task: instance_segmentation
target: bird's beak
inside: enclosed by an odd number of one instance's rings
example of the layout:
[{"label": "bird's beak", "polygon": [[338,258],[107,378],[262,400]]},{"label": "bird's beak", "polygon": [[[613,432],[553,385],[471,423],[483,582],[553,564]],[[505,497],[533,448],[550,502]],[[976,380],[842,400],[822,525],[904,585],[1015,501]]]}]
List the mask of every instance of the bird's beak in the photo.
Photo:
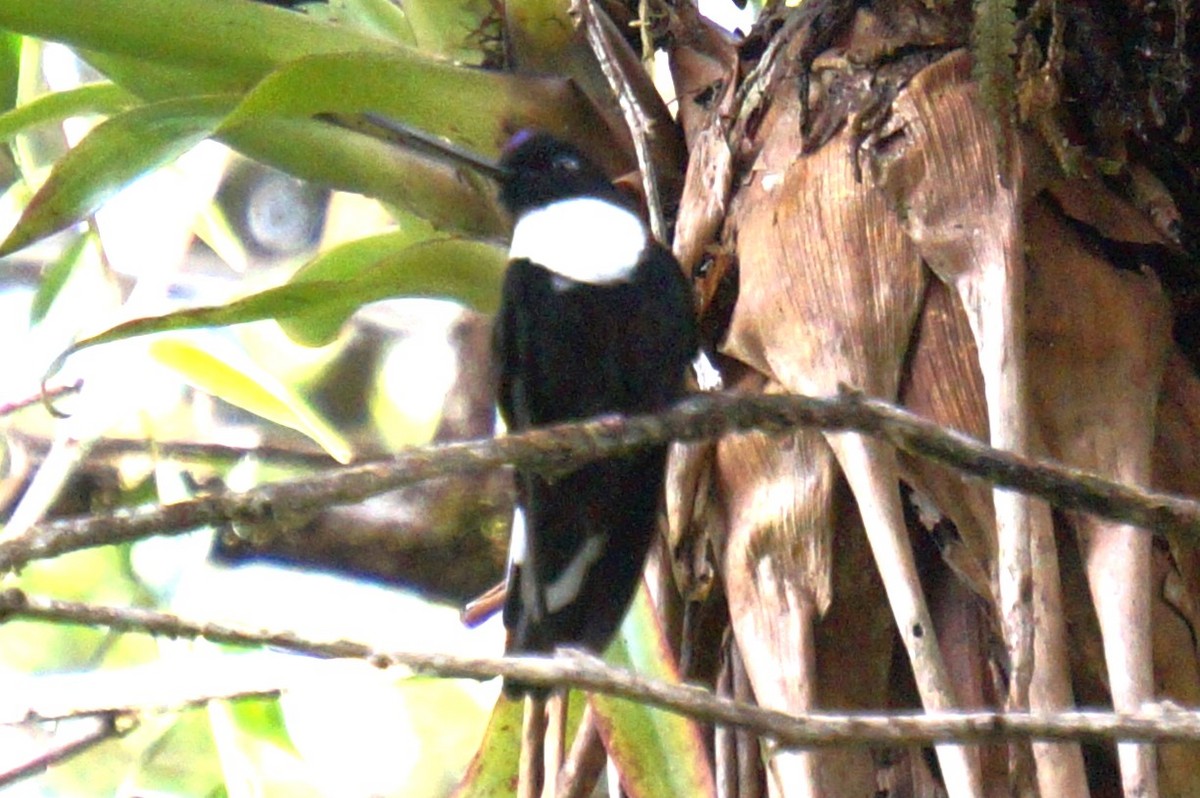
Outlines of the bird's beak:
[{"label": "bird's beak", "polygon": [[371,126],[386,132],[389,140],[425,155],[457,167],[464,166],[498,182],[503,181],[508,175],[508,171],[497,163],[467,149],[444,140],[427,132],[379,114],[366,113],[361,116]]}]

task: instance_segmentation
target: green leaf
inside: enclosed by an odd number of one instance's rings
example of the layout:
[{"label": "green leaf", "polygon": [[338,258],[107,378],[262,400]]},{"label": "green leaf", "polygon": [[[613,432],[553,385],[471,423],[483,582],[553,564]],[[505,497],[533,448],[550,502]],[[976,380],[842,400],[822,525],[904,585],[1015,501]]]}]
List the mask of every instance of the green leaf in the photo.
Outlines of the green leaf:
[{"label": "green leaf", "polygon": [[127,109],[138,103],[136,98],[125,90],[111,83],[92,83],[69,90],[48,94],[0,115],[0,141],[6,141],[31,128],[41,125],[59,122],[72,117],[91,115],[110,115]]},{"label": "green leaf", "polygon": [[280,320],[282,328],[293,340],[310,345],[318,345],[331,341],[354,310],[370,302],[397,296],[453,299],[484,313],[494,312],[498,306],[502,276],[506,258],[501,250],[490,245],[456,239],[436,239],[401,248],[409,233],[392,233],[360,240],[331,251],[297,274],[291,286],[333,283],[338,288],[325,291],[318,302],[313,303],[302,312]]},{"label": "green leaf", "polygon": [[454,793],[452,798],[504,798],[516,795],[517,765],[520,753],[523,716],[523,701],[510,699],[502,696],[496,702],[488,726],[478,750]]},{"label": "green leaf", "polygon": [[229,709],[231,718],[240,732],[260,740],[268,741],[285,751],[295,754],[296,750],[288,734],[283,712],[278,697],[272,698],[246,698],[225,702]]},{"label": "green leaf", "polygon": [[[634,798],[667,798],[671,796],[715,796],[712,769],[700,727],[692,719],[648,707],[632,701],[596,694],[591,699],[602,739],[621,776],[622,787]],[[633,670],[647,677],[676,683],[681,679],[669,644],[644,586],[639,591],[615,641],[606,652],[606,660],[612,665]]]},{"label": "green leaf", "polygon": [[165,793],[179,795],[207,795],[224,782],[211,732],[205,708],[194,708],[179,713],[148,719],[124,748],[135,757],[129,765],[124,782],[107,789],[96,787],[97,776],[104,776],[112,765],[103,756],[87,762],[92,772],[90,783],[85,779],[67,789],[59,788],[59,794],[87,795],[94,794],[161,795]]},{"label": "green leaf", "polygon": [[420,756],[424,763],[408,776],[403,794],[409,796],[444,795],[468,766],[487,720],[485,711],[465,688],[461,680],[416,676],[397,681],[396,686],[403,698],[404,706],[416,740],[420,741]]},{"label": "green leaf", "polygon": [[405,2],[404,9],[390,0],[331,0],[330,7],[349,24],[358,29],[385,38],[392,39],[407,46],[416,46],[414,32],[406,14],[409,4]]},{"label": "green leaf", "polygon": [[486,0],[408,0],[403,7],[419,48],[423,51],[465,63],[477,64],[482,61],[481,47],[484,35],[490,25],[498,30],[500,22],[494,10],[498,6]]},{"label": "green leaf", "polygon": [[299,177],[335,189],[359,193],[399,206],[429,221],[439,229],[482,238],[500,238],[508,233],[508,222],[495,199],[493,187],[483,178],[439,165],[426,158],[407,153],[384,141],[313,120],[302,119],[268,118],[231,131],[220,139],[249,157]]},{"label": "green leaf", "polygon": [[287,730],[279,698],[244,698],[239,700],[210,702],[207,707],[212,736],[221,765],[226,793],[231,796],[246,796],[283,795],[299,797],[320,795],[316,786],[312,784],[312,773],[294,746]]},{"label": "green leaf", "polygon": [[[496,153],[515,127],[551,128],[571,109],[574,93],[567,82],[555,79],[515,75],[469,68],[435,60],[401,48],[388,52],[349,52],[308,56],[285,64],[258,84],[221,125],[224,133],[251,119],[264,116],[307,117],[322,113],[356,114],[370,111],[384,114],[437,134],[452,136],[456,142],[486,154]],[[583,112],[576,104],[574,112]]]},{"label": "green leaf", "polygon": [[22,37],[12,32],[0,30],[0,111],[5,111],[14,107],[16,103],[20,69],[20,57],[22,42]]},{"label": "green leaf", "polygon": [[163,338],[150,343],[150,353],[156,359],[179,373],[188,383],[241,408],[273,422],[296,430],[308,436],[341,463],[349,462],[353,453],[348,443],[312,409],[310,405],[293,389],[252,361],[243,350],[211,334],[187,338]]},{"label": "green leaf", "polygon": [[94,255],[97,242],[90,231],[75,239],[64,253],[45,270],[32,303],[30,313],[30,320],[34,325],[43,319],[76,267],[83,263],[85,254],[91,249]]},{"label": "green leaf", "polygon": [[170,100],[136,108],[111,118],[100,125],[56,163],[49,176],[25,209],[16,227],[0,247],[0,258],[80,221],[96,211],[106,200],[135,179],[177,158],[207,136],[233,102],[227,97],[195,97],[179,100]]},{"label": "green leaf", "polygon": [[436,239],[394,251],[406,235],[393,233],[364,239],[333,250],[299,273],[294,282],[221,305],[187,309],[159,316],[134,319],[76,343],[58,358],[58,363],[86,348],[148,334],[232,325],[270,319],[278,320],[292,338],[312,346],[331,342],[353,310],[370,301],[399,296],[422,296],[457,300],[486,313],[498,307],[501,278],[506,261],[502,251],[490,245],[456,239]]},{"label": "green leaf", "polygon": [[264,4],[242,0],[4,0],[0,5],[0,27],[90,51],[124,56],[188,70],[205,83],[208,93],[247,89],[275,67],[289,60],[320,53],[356,50],[386,51],[397,46],[396,42]]},{"label": "green leaf", "polygon": [[291,285],[272,289],[221,305],[187,309],[160,316],[140,318],[125,322],[96,335],[78,342],[59,357],[60,361],[85,348],[149,334],[226,326],[270,319],[280,319],[300,314],[318,303],[331,292],[337,291],[339,287],[336,283],[314,282],[298,285]]}]

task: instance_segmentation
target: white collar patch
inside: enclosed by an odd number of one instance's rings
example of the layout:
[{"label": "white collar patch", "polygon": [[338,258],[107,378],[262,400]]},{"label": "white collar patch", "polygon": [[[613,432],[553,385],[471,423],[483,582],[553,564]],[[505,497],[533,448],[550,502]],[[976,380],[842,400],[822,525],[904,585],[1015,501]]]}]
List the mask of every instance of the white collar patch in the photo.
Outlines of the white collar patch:
[{"label": "white collar patch", "polygon": [[629,210],[607,201],[588,197],[581,197],[555,202],[522,214],[514,227],[510,252],[511,259],[525,258],[572,282],[602,285],[630,280],[646,244],[647,232],[641,220]]}]

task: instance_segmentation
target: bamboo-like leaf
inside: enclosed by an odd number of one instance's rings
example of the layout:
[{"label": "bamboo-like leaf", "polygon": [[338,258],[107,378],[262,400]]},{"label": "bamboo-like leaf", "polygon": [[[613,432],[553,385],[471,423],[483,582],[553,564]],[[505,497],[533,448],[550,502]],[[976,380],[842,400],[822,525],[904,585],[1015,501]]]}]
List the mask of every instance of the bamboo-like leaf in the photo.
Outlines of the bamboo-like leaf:
[{"label": "bamboo-like leaf", "polygon": [[239,0],[173,0],[167,4],[158,0],[5,0],[0,5],[0,27],[91,51],[127,56],[138,60],[182,68],[204,78],[207,93],[247,89],[282,63],[309,55],[333,52],[361,50],[387,51],[397,46],[395,41],[363,33],[348,26],[323,22],[262,3]]},{"label": "bamboo-like leaf", "polygon": [[256,86],[222,124],[222,133],[260,116],[307,117],[322,113],[353,114],[372,111],[399,119],[427,131],[452,136],[456,142],[485,153],[495,153],[515,127],[551,128],[562,125],[562,118],[583,119],[589,109],[573,100],[570,84],[556,79],[513,75],[451,65],[398,48],[387,53],[359,52],[315,55],[287,63]]},{"label": "bamboo-like leaf", "polygon": [[0,247],[0,258],[80,221],[96,211],[106,200],[135,179],[177,158],[209,134],[233,102],[229,97],[194,97],[142,106],[113,117],[100,125],[56,163],[49,177],[26,207],[16,227]]},{"label": "bamboo-like leaf", "polygon": [[[384,141],[313,120],[270,117],[245,124],[219,139],[247,156],[298,177],[336,189],[367,195],[402,207],[431,221],[441,230],[492,239],[504,235],[508,224],[494,197],[494,190],[487,181],[401,150]],[[201,73],[112,54],[87,53],[88,62],[140,97],[159,100],[205,92],[210,86]]]},{"label": "bamboo-like leaf", "polygon": [[[289,285],[302,286],[309,284],[346,286],[386,259],[402,251],[422,238],[428,237],[432,232],[424,229],[411,229],[390,232],[355,240],[339,246],[319,255],[299,269],[289,281]],[[295,341],[310,345],[318,345],[325,342],[332,328],[334,333],[344,320],[345,303],[338,301],[335,307],[325,306],[324,313],[315,303],[303,317],[279,317],[281,328]]]},{"label": "bamboo-like leaf", "polygon": [[[602,739],[620,774],[622,786],[628,794],[637,798],[653,798],[685,795],[699,798],[716,795],[711,766],[699,726],[694,720],[629,701],[596,694],[591,697]],[[615,641],[606,652],[605,659],[614,666],[632,669],[647,677],[676,682],[680,677],[670,646],[644,586],[639,591]]]},{"label": "bamboo-like leaf", "polygon": [[345,245],[318,259],[297,281],[221,305],[187,309],[160,316],[134,319],[76,343],[58,361],[86,348],[148,334],[239,324],[275,318],[293,338],[313,346],[330,342],[353,310],[370,301],[397,296],[421,296],[455,299],[484,312],[494,311],[499,301],[500,281],[505,262],[504,253],[491,245],[455,239],[438,239],[396,250],[405,239],[398,234],[386,234]]},{"label": "bamboo-like leaf", "polygon": [[485,238],[497,238],[507,234],[508,222],[495,199],[494,190],[486,180],[402,151],[384,141],[312,120],[269,118],[229,132],[222,140],[246,155],[293,175],[337,189],[359,193],[398,205],[429,221],[440,230]]},{"label": "bamboo-like leaf", "polygon": [[314,274],[354,274],[348,279],[320,280],[318,284],[335,284],[337,289],[326,294],[323,301],[281,321],[281,326],[293,339],[312,346],[331,340],[354,310],[369,302],[396,296],[416,296],[453,299],[482,312],[493,312],[499,304],[501,280],[506,260],[504,253],[495,246],[456,239],[437,239],[398,249],[370,263],[368,259],[401,242],[405,234],[387,234],[349,244],[330,253],[318,261],[293,284],[298,287],[308,285]]},{"label": "bamboo-like leaf", "polygon": [[213,335],[197,336],[187,338],[164,338],[151,342],[149,351],[154,358],[176,371],[190,384],[254,414],[307,435],[339,462],[348,463],[353,453],[348,443],[328,424],[322,419],[298,393],[251,360],[242,349]]},{"label": "bamboo-like leaf", "polygon": [[496,703],[482,742],[466,773],[453,794],[453,798],[505,798],[516,794],[517,766],[520,751],[523,714],[523,702],[501,696]]},{"label": "bamboo-like leaf", "polygon": [[125,90],[111,83],[91,83],[69,90],[47,94],[31,102],[22,105],[0,115],[0,141],[6,141],[31,128],[41,125],[59,122],[72,117],[91,115],[111,115],[128,109],[138,103],[137,98]]},{"label": "bamboo-like leaf", "polygon": [[54,261],[44,271],[30,309],[30,320],[34,325],[43,319],[71,275],[82,262],[89,249],[97,244],[94,234],[89,231],[79,237]]},{"label": "bamboo-like leaf", "polygon": [[139,318],[118,325],[94,336],[79,341],[60,357],[59,361],[86,348],[149,334],[234,325],[270,319],[283,319],[300,314],[320,304],[323,298],[341,289],[337,282],[310,282],[278,287],[221,305],[186,309],[160,316]]}]

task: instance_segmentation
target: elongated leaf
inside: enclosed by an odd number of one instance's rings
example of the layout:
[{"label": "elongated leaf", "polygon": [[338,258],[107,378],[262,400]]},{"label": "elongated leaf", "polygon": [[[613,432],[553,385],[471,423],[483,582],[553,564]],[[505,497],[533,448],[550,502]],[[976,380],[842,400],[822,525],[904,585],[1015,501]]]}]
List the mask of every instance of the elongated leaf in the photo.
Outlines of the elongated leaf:
[{"label": "elongated leaf", "polygon": [[336,281],[348,282],[357,278],[376,263],[412,245],[434,237],[434,232],[429,226],[413,223],[403,229],[358,239],[339,246],[319,255],[297,270],[289,283]]},{"label": "elongated leaf", "polygon": [[495,191],[486,180],[401,151],[384,141],[311,120],[270,118],[232,131],[221,139],[250,157],[299,177],[337,189],[356,192],[398,205],[429,221],[440,230],[485,238],[498,238],[507,234],[508,223],[495,198]]},{"label": "elongated leaf", "polygon": [[499,302],[501,279],[506,259],[502,251],[492,245],[453,239],[441,239],[414,245],[383,259],[348,283],[341,284],[340,295],[323,304],[285,321],[282,326],[294,339],[313,344],[331,340],[351,313],[358,307],[369,302],[396,296],[414,296],[453,299],[482,312],[494,312]]},{"label": "elongated leaf", "polygon": [[298,393],[255,363],[241,350],[229,342],[212,335],[197,335],[187,338],[164,338],[150,343],[151,355],[180,374],[188,383],[254,414],[307,435],[341,463],[349,462],[353,453],[348,443],[314,411]]},{"label": "elongated leaf", "polygon": [[453,794],[453,798],[505,798],[516,795],[517,766],[520,750],[523,713],[523,701],[501,697],[497,701],[482,742],[466,773]]},{"label": "elongated leaf", "polygon": [[[697,797],[716,796],[711,765],[699,726],[690,718],[649,708],[635,702],[594,694],[591,699],[605,748],[616,764],[625,791],[636,798],[666,798],[683,795]],[[667,681],[679,681],[679,673],[668,642],[643,585],[638,593],[617,639],[606,652],[606,660],[618,667],[630,668],[646,676]]]},{"label": "elongated leaf", "polygon": [[[97,242],[93,233],[89,232],[78,237],[65,252],[44,271],[30,310],[30,323],[38,323],[43,319],[71,275],[89,253],[89,249],[95,246]],[[91,253],[94,258],[97,250],[91,249]]]},{"label": "elongated leaf", "polygon": [[113,117],[100,125],[56,163],[49,177],[26,207],[16,227],[0,247],[2,257],[80,221],[96,211],[107,199],[133,180],[177,158],[209,134],[232,103],[229,97],[197,97],[142,106]]},{"label": "elongated leaf", "polygon": [[0,111],[6,111],[14,106],[16,102],[20,63],[20,56],[22,41],[20,36],[8,31],[0,30]]},{"label": "elongated leaf", "polygon": [[206,81],[208,93],[247,89],[278,65],[303,56],[340,51],[365,50],[385,51],[397,47],[397,43],[340,25],[323,22],[262,3],[231,0],[6,0],[0,4],[0,27],[102,53],[109,53],[187,69]]},{"label": "elongated leaf", "polygon": [[309,282],[272,289],[221,305],[187,309],[160,316],[135,319],[118,325],[92,337],[79,341],[61,356],[60,360],[85,348],[148,334],[225,326],[269,319],[281,319],[300,314],[321,302],[322,298],[338,291],[340,287],[336,282]]},{"label": "elongated leaf", "polygon": [[91,50],[82,47],[76,50],[82,59],[113,82],[147,102],[232,91],[239,94],[245,89],[240,85],[230,85],[218,71],[204,71],[186,66],[142,59],[124,54]]},{"label": "elongated leaf", "polygon": [[[436,239],[393,251],[360,271],[356,267],[398,240],[401,234],[389,234],[354,243],[330,253],[313,272],[356,271],[351,278],[337,280],[338,289],[325,295],[324,300],[310,306],[303,312],[280,320],[281,326],[294,340],[311,345],[318,345],[332,340],[353,311],[369,302],[396,296],[416,296],[453,299],[482,312],[493,312],[498,306],[505,256],[501,250],[489,245],[455,239]],[[309,285],[307,275],[301,275],[302,281],[294,285]]]},{"label": "elongated leaf", "polygon": [[371,111],[386,114],[430,132],[452,136],[455,141],[484,153],[495,154],[514,128],[530,127],[550,130],[563,127],[563,118],[585,119],[591,110],[565,80],[515,75],[468,68],[438,61],[399,48],[391,52],[360,52],[314,55],[285,64],[255,87],[221,125],[224,133],[252,118],[271,115],[304,117],[324,113],[354,114]]},{"label": "elongated leaf", "polygon": [[441,239],[414,245],[390,255],[385,253],[390,237],[385,235],[346,245],[345,252],[334,251],[321,269],[330,274],[364,261],[366,256],[383,256],[373,266],[347,280],[301,280],[221,305],[187,309],[160,316],[135,319],[76,343],[59,358],[58,362],[85,348],[148,334],[232,325],[268,319],[277,319],[292,338],[312,346],[330,342],[352,312],[366,302],[397,296],[420,296],[455,299],[486,313],[498,306],[500,281],[505,261],[503,252],[489,245],[453,239]]},{"label": "elongated leaf", "polygon": [[[270,117],[241,126],[219,139],[249,157],[306,180],[335,189],[367,195],[400,206],[428,220],[444,231],[486,238],[502,237],[507,231],[507,220],[495,201],[494,190],[487,180],[400,150],[383,141],[313,120]],[[159,99],[202,92],[208,88],[201,75],[184,69],[149,63],[129,57],[92,53],[86,54],[89,62],[140,97]]]},{"label": "elongated leaf", "polygon": [[110,115],[127,109],[138,103],[137,98],[123,89],[110,83],[93,83],[69,90],[49,94],[0,115],[0,141],[9,140],[20,133],[39,125],[60,122],[71,117],[97,114]]}]

